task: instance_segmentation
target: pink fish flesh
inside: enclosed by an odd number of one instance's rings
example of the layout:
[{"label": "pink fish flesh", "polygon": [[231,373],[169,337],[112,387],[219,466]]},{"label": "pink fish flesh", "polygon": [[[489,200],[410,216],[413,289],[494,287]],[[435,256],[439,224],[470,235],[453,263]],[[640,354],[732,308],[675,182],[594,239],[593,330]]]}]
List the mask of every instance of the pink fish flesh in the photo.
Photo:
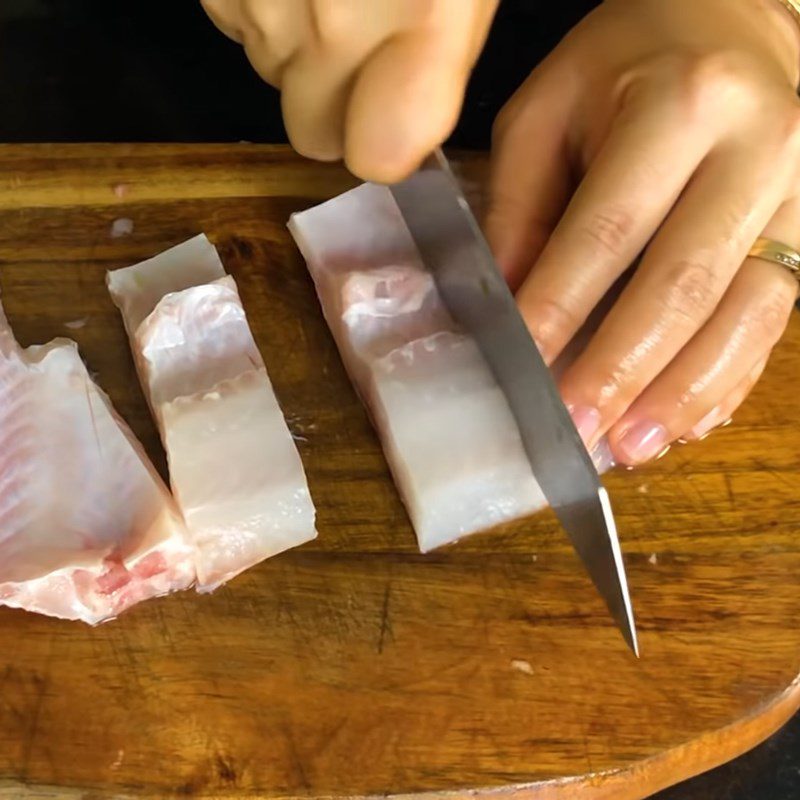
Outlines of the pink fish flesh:
[{"label": "pink fish flesh", "polygon": [[92,382],[73,342],[61,338],[46,345],[23,349],[17,344],[0,307],[0,604],[93,624],[112,618],[141,600],[188,587],[195,579],[194,558],[183,521],[170,495],[137,440],[112,407],[106,395]]},{"label": "pink fish flesh", "polygon": [[215,247],[202,234],[143,263],[108,273],[108,287],[122,313],[140,376],[167,451],[173,493],[184,516],[195,548],[199,589],[210,590],[260,561],[315,538],[315,512],[299,455],[277,401],[260,354],[251,333],[234,280],[226,274]]},{"label": "pink fish flesh", "polygon": [[[388,188],[366,183],[317,207],[293,215],[288,225],[309,267],[325,315],[350,376],[371,415],[423,553],[465,536],[531,513],[547,505],[523,449],[519,431],[506,400],[474,341],[458,329],[443,305],[430,274],[426,270]],[[605,445],[594,455],[599,469],[606,469],[611,459]]]}]

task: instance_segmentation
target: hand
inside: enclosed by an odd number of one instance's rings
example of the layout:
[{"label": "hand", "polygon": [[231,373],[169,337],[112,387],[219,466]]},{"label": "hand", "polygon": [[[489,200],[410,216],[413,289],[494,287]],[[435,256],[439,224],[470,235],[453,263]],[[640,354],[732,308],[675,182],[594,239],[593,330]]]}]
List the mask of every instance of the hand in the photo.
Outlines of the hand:
[{"label": "hand", "polygon": [[561,390],[585,441],[591,445],[606,432],[617,460],[634,465],[656,456],[678,437],[696,438],[729,418],[759,378],[772,348],[785,329],[798,289],[797,281],[781,266],[746,257],[756,238],[763,235],[800,248],[800,107],[796,93],[800,60],[800,35],[792,17],[774,0],[608,0],[578,26],[524,84],[498,117],[493,134],[493,163],[486,231],[533,335],[549,363],[555,359],[615,281],[643,253],[641,263],[586,348],[561,378]]},{"label": "hand", "polygon": [[250,62],[265,81],[280,89],[284,120],[291,143],[299,153],[322,161],[344,158],[351,171],[362,179],[389,182],[401,179],[450,134],[458,118],[468,77],[482,46],[499,0],[232,0],[200,0],[213,21],[227,35],[243,45]]}]

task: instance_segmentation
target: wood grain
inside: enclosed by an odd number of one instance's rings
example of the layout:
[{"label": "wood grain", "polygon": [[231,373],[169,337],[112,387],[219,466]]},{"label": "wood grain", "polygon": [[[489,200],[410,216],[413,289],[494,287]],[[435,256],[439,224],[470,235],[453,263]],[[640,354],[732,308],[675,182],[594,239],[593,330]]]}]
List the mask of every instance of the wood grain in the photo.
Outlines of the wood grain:
[{"label": "wood grain", "polygon": [[[345,189],[352,181],[341,169],[301,162],[282,149],[250,146],[0,146],[0,285],[10,320],[24,344],[72,334],[99,380],[160,465],[164,461],[134,374],[122,326],[103,285],[104,270],[143,259],[202,230],[210,235],[236,279],[276,389],[300,445],[319,513],[319,541],[258,566],[209,597],[186,593],[143,604],[114,622],[95,629],[0,609],[0,798],[215,798],[219,799],[490,792],[531,800],[636,800],[736,755],[769,735],[800,705],[800,398],[797,391],[800,320],[795,318],[763,381],[734,424],[702,443],[676,448],[651,468],[611,474],[606,481],[616,507],[641,634],[642,660],[631,658],[550,512],[425,557],[419,555],[375,437],[341,367],[301,260],[284,228],[288,214]],[[120,216],[134,220],[131,236],[111,238],[112,221]],[[464,174],[479,179],[484,162],[468,157]],[[63,323],[83,317],[86,327],[70,332]]]}]

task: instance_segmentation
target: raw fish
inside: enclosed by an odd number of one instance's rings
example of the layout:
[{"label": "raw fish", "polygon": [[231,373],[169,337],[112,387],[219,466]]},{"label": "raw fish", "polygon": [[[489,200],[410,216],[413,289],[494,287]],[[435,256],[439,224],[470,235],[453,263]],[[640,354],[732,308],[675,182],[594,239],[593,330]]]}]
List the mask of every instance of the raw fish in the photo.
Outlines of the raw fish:
[{"label": "raw fish", "polygon": [[235,282],[225,271],[215,248],[202,234],[138,265],[108,273],[108,288],[122,313],[140,376],[167,451],[173,492],[187,524],[194,545],[199,589],[208,591],[262,560],[315,538],[315,512],[297,449],[281,412],[259,352],[249,328]]},{"label": "raw fish", "polygon": [[[371,415],[423,553],[465,536],[533,512],[547,505],[523,449],[519,431],[506,400],[474,341],[458,329],[441,301],[431,275],[426,270],[388,188],[372,184],[364,184],[321,205],[292,216],[289,227],[309,267],[325,315],[350,376]],[[611,459],[605,446],[597,455],[598,468],[605,469]]]},{"label": "raw fish", "polygon": [[61,339],[44,346],[19,348],[0,307],[0,604],[93,624],[112,618],[140,600],[190,586],[195,577],[194,560],[183,521],[170,495],[137,440],[114,411],[107,396],[92,382],[73,342]]}]

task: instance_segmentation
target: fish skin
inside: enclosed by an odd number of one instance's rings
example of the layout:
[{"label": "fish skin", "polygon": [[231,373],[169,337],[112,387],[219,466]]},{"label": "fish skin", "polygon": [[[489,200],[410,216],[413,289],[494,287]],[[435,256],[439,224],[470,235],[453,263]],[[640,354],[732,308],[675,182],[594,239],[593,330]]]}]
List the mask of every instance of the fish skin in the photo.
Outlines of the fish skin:
[{"label": "fish skin", "polygon": [[92,382],[72,340],[59,339],[43,346],[20,349],[0,307],[0,604],[53,616],[95,624],[114,617],[144,599],[188,587],[195,581],[195,568],[184,524],[169,492],[133,434],[112,407],[108,397]]}]

